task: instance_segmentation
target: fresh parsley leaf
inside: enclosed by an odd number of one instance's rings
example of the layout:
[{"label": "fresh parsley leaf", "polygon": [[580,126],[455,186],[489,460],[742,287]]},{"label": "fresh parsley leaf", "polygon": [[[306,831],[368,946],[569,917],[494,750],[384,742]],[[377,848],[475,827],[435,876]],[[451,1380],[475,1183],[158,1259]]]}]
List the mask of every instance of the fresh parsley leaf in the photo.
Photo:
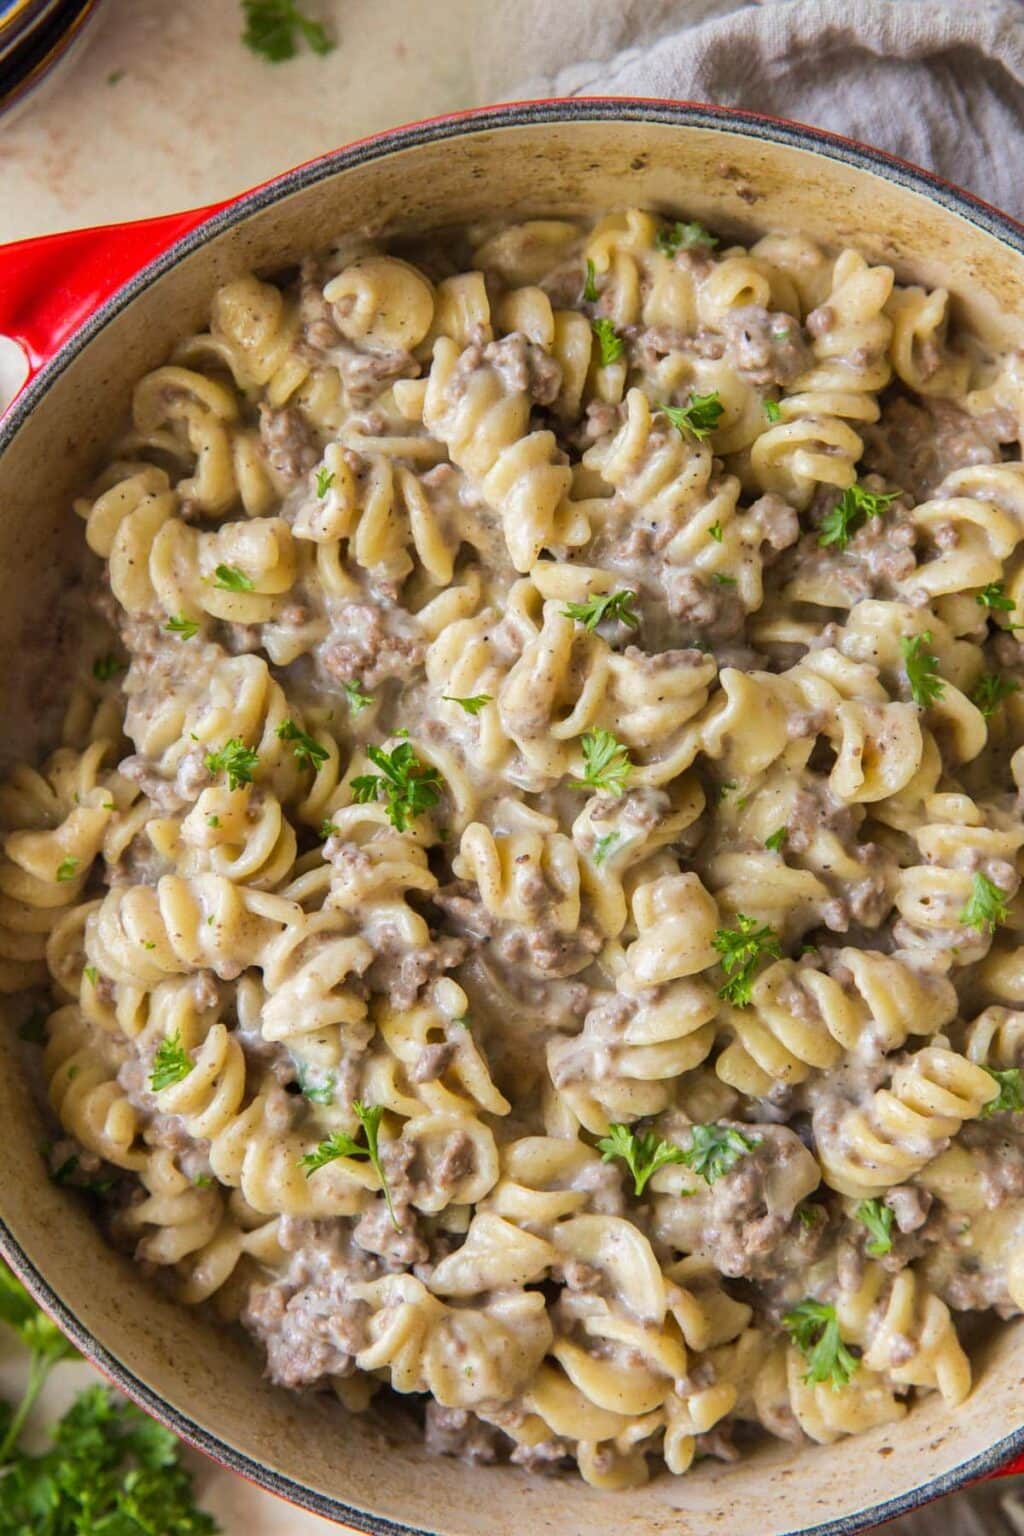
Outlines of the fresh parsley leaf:
[{"label": "fresh parsley leaf", "polygon": [[476,717],[486,705],[492,701],[492,696],[485,693],[473,696],[462,697],[446,695],[442,696],[445,701],[452,702],[458,705],[468,714]]},{"label": "fresh parsley leaf", "polygon": [[335,1077],[330,1073],[322,1084],[310,1082],[300,1064],[297,1068],[298,1074],[298,1082],[302,1095],[311,1102],[324,1106],[331,1106],[334,1102]]},{"label": "fresh parsley leaf", "polygon": [[215,575],[214,586],[219,589],[237,592],[249,592],[254,590],[254,581],[237,567],[224,564],[218,564],[215,569]]},{"label": "fresh parsley leaf", "polygon": [[945,682],[938,674],[938,657],[926,648],[932,641],[931,632],[927,630],[918,635],[900,637],[900,644],[907,678],[913,700],[919,707],[926,708],[942,698],[945,690]]},{"label": "fresh parsley leaf", "polygon": [[161,1041],[154,1054],[149,1079],[151,1091],[157,1093],[180,1082],[192,1072],[194,1063],[182,1043],[180,1031],[176,1029],[166,1036]]},{"label": "fresh parsley leaf", "polygon": [[762,957],[781,958],[780,940],[769,925],[758,926],[756,919],[737,912],[735,929],[719,928],[711,943],[721,958],[721,966],[728,980],[719,991],[719,996],[738,1007],[749,1006],[754,975]]},{"label": "fresh parsley leaf", "polygon": [[321,839],[325,841],[332,836],[337,834],[339,828],[329,818],[325,818],[322,822],[319,829],[319,835]]},{"label": "fresh parsley leaf", "polygon": [[215,1181],[210,1175],[201,1172],[194,1175],[192,1181],[193,1185],[200,1188],[212,1187]]},{"label": "fresh parsley leaf", "polygon": [[322,24],[307,17],[299,8],[295,0],[241,0],[246,25],[241,40],[250,49],[273,64],[293,58],[297,51],[297,35],[303,37],[314,54],[324,55],[332,50],[334,45]]},{"label": "fresh parsley leaf", "polygon": [[335,481],[335,473],[322,466],[316,470],[316,497],[324,499]]},{"label": "fresh parsley leaf", "polygon": [[716,584],[722,586],[733,586],[737,585],[737,579],[730,575],[715,571],[712,575],[712,581]]},{"label": "fresh parsley leaf", "polygon": [[1004,892],[981,871],[973,874],[971,895],[958,917],[959,922],[980,932],[994,932],[996,926],[1006,922],[1009,912],[1008,900]]},{"label": "fresh parsley leaf", "polygon": [[724,535],[721,522],[717,520],[708,528],[709,536],[716,542],[722,544]]},{"label": "fresh parsley leaf", "polygon": [[598,1139],[596,1145],[606,1163],[620,1157],[625,1162],[633,1178],[635,1196],[642,1196],[650,1177],[663,1166],[684,1162],[683,1150],[657,1137],[653,1132],[639,1133],[622,1123],[611,1123],[608,1136]]},{"label": "fresh parsley leaf", "polygon": [[824,517],[820,526],[818,543],[823,547],[833,545],[841,550],[845,549],[854,533],[870,518],[882,516],[901,492],[874,494],[857,483],[844,490],[838,503]]},{"label": "fresh parsley leaf", "polygon": [[96,987],[99,977],[98,968],[92,965],[86,965],[83,969],[83,973],[93,987]]},{"label": "fresh parsley leaf", "polygon": [[612,832],[598,838],[594,846],[593,861],[596,867],[600,867],[610,855],[621,840],[620,833]]},{"label": "fresh parsley leaf", "polygon": [[182,613],[170,618],[164,627],[169,632],[179,634],[183,640],[191,639],[198,633],[200,626],[199,622],[188,618]]},{"label": "fresh parsley leaf", "polygon": [[67,856],[59,863],[56,874],[57,882],[64,883],[73,880],[78,869],[79,861],[75,856]]},{"label": "fresh parsley leaf", "polygon": [[596,285],[596,273],[593,261],[589,259],[586,262],[586,271],[585,280],[581,295],[581,302],[596,302],[599,296]]},{"label": "fresh parsley leaf", "polygon": [[776,424],[781,420],[781,410],[780,403],[774,400],[768,399],[763,400],[763,408],[764,414],[769,423]]},{"label": "fresh parsley leaf", "polygon": [[761,1137],[746,1137],[738,1130],[713,1124],[696,1124],[691,1127],[691,1144],[682,1154],[682,1161],[710,1185],[732,1169],[743,1156],[752,1151],[760,1144]]},{"label": "fresh parsley leaf", "polygon": [[769,850],[774,851],[781,851],[787,837],[787,827],[781,826],[764,841],[764,847]]},{"label": "fresh parsley leaf", "polygon": [[329,751],[311,736],[302,730],[289,718],[278,726],[275,733],[279,739],[292,743],[294,755],[299,763],[311,767],[315,772],[329,757]]},{"label": "fresh parsley leaf", "polygon": [[579,622],[589,631],[593,631],[605,620],[616,621],[630,628],[639,627],[639,617],[632,608],[638,594],[627,589],[591,597],[581,603],[568,603],[562,611],[563,616]]},{"label": "fresh parsley leaf", "polygon": [[669,256],[674,256],[680,249],[689,250],[701,248],[712,250],[719,242],[706,228],[696,221],[676,221],[666,228],[659,229],[655,237],[655,246],[660,253]]},{"label": "fresh parsley leaf", "polygon": [[675,406],[659,402],[656,408],[665,414],[682,437],[689,433],[698,441],[704,441],[717,426],[724,410],[717,390],[704,395],[691,394],[686,406]]},{"label": "fresh parsley leaf", "polygon": [[842,1341],[834,1307],[807,1298],[783,1317],[783,1325],[794,1342],[808,1360],[808,1368],[804,1380],[810,1383],[830,1382],[835,1391],[849,1383],[860,1362]]},{"label": "fresh parsley leaf", "polygon": [[401,1230],[394,1208],[390,1189],[381,1159],[379,1147],[379,1128],[384,1111],[383,1106],[368,1106],[357,1100],[351,1106],[365,1134],[365,1145],[360,1144],[346,1132],[334,1132],[317,1146],[314,1151],[302,1157],[299,1164],[305,1171],[307,1176],[340,1157],[367,1158],[375,1169],[381,1184],[390,1218],[396,1231]]},{"label": "fresh parsley leaf", "polygon": [[1010,1112],[1018,1112],[1024,1109],[1024,1085],[1020,1068],[1013,1068],[1005,1070],[986,1068],[997,1085],[998,1091],[994,1097],[986,1103],[981,1112],[981,1118],[987,1118],[997,1113]]},{"label": "fresh parsley leaf", "polygon": [[604,791],[618,798],[624,793],[626,782],[633,766],[626,748],[607,730],[600,729],[584,733],[581,742],[584,766],[581,778],[569,780],[570,786],[577,789]]},{"label": "fresh parsley leaf", "polygon": [[244,784],[252,782],[253,774],[259,762],[258,752],[246,747],[241,738],[233,737],[218,751],[207,754],[205,764],[208,770],[214,774],[224,772],[230,790],[234,791]]},{"label": "fresh parsley leaf", "polygon": [[616,332],[612,320],[607,317],[596,317],[591,320],[591,328],[599,344],[601,366],[607,366],[619,360],[625,351],[625,340]]},{"label": "fresh parsley leaf", "polygon": [[876,1198],[861,1201],[855,1208],[854,1215],[868,1230],[870,1235],[865,1247],[865,1252],[872,1257],[880,1257],[890,1252],[892,1248],[892,1231],[894,1215],[893,1209]]},{"label": "fresh parsley leaf", "polygon": [[360,680],[354,680],[350,682],[345,682],[343,686],[352,714],[358,714],[373,703],[373,698],[364,692]]},{"label": "fresh parsley leaf", "polygon": [[986,674],[981,677],[970,696],[971,700],[987,720],[1004,701],[1004,700],[1019,690],[1020,684],[1016,679],[996,674]]},{"label": "fresh parsley leaf", "polygon": [[358,776],[352,780],[352,790],[357,803],[369,803],[384,798],[389,821],[398,831],[405,831],[411,821],[438,804],[444,780],[435,766],[422,764],[410,742],[403,741],[389,753],[376,746],[367,746],[368,758],[381,770],[383,776],[369,774]]},{"label": "fresh parsley leaf", "polygon": [[[993,612],[1013,613],[1015,606],[1014,601],[1005,595],[1004,584],[1001,580],[988,584],[976,594],[976,603],[980,606]],[[1023,628],[1024,625],[1010,624],[1009,629]]]},{"label": "fresh parsley leaf", "polygon": [[96,657],[93,663],[92,671],[95,679],[102,682],[108,681],[125,669],[125,664],[111,653]]}]

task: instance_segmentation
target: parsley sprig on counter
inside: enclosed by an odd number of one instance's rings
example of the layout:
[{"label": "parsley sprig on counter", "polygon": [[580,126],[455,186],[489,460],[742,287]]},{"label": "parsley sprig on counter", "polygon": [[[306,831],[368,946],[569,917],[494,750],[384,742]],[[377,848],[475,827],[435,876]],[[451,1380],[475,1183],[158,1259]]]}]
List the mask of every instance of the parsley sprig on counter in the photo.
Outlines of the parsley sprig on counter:
[{"label": "parsley sprig on counter", "polygon": [[608,730],[600,729],[584,733],[580,740],[584,766],[580,778],[570,780],[570,787],[577,789],[603,791],[617,798],[623,794],[632,766],[626,747]]},{"label": "parsley sprig on counter", "polygon": [[958,916],[959,922],[980,932],[994,932],[996,926],[1005,922],[1009,914],[1008,900],[1004,892],[982,872],[978,871],[973,874],[971,895]]},{"label": "parsley sprig on counter", "polygon": [[818,544],[824,547],[831,546],[844,550],[853,536],[868,519],[882,516],[901,492],[875,493],[856,483],[844,490],[839,501],[824,517],[820,526]]},{"label": "parsley sprig on counter", "polygon": [[605,1162],[619,1158],[624,1162],[633,1178],[635,1195],[641,1197],[649,1180],[660,1167],[685,1161],[682,1149],[657,1137],[653,1131],[641,1133],[621,1123],[611,1123],[607,1136],[600,1139],[596,1144]]},{"label": "parsley sprig on counter", "polygon": [[286,61],[294,57],[298,50],[298,40],[301,36],[314,54],[324,55],[335,47],[323,25],[305,15],[294,0],[241,0],[245,26],[242,36],[245,45],[271,63]]},{"label": "parsley sprig on counter", "polygon": [[931,631],[925,630],[921,634],[900,637],[900,646],[907,678],[913,700],[919,707],[927,708],[942,698],[945,691],[945,682],[938,674],[938,657],[927,648],[932,642]]},{"label": "parsley sprig on counter", "polygon": [[688,433],[702,443],[717,426],[724,410],[718,391],[713,391],[705,395],[691,394],[685,406],[675,406],[659,402],[655,407],[665,415],[683,438]]},{"label": "parsley sprig on counter", "polygon": [[589,597],[584,602],[568,602],[562,611],[563,615],[580,623],[589,631],[594,631],[604,620],[614,620],[630,628],[637,628],[640,621],[632,606],[637,600],[636,592],[626,589]]},{"label": "parsley sprig on counter", "polygon": [[757,920],[737,912],[735,928],[719,928],[711,943],[721,958],[721,965],[727,979],[719,991],[719,996],[738,1007],[749,1006],[754,976],[762,957],[781,958],[780,940],[769,925],[758,925]]},{"label": "parsley sprig on counter", "polygon": [[808,1366],[804,1379],[809,1383],[829,1382],[835,1391],[846,1385],[859,1367],[859,1360],[850,1351],[842,1340],[834,1307],[811,1299],[805,1299],[783,1317],[783,1325],[795,1344],[807,1358]]},{"label": "parsley sprig on counter", "polygon": [[391,1221],[397,1232],[401,1230],[393,1205],[392,1196],[382,1161],[379,1146],[379,1130],[384,1111],[383,1106],[377,1105],[369,1106],[356,1099],[352,1104],[352,1109],[362,1128],[365,1138],[365,1144],[359,1142],[346,1132],[340,1131],[333,1132],[312,1151],[301,1158],[300,1163],[308,1178],[312,1173],[341,1157],[369,1160],[378,1176]]},{"label": "parsley sprig on counter", "polygon": [[390,822],[399,831],[405,831],[411,821],[438,804],[444,781],[439,771],[432,765],[421,763],[412,744],[404,740],[389,752],[372,744],[366,748],[367,756],[381,771],[381,775],[365,774],[352,779],[352,790],[357,803],[370,803],[383,799]]},{"label": "parsley sprig on counter", "polygon": [[51,1433],[50,1448],[32,1456],[18,1446],[25,1420],[50,1372],[59,1362],[78,1358],[76,1350],[34,1303],[11,1273],[0,1263],[0,1321],[13,1331],[30,1351],[28,1382],[19,1404],[0,1403],[0,1532],[5,1536],[165,1536],[217,1536],[218,1524],[196,1506],[190,1476],[179,1463],[179,1446],[173,1434],[99,1384],[80,1393]]}]

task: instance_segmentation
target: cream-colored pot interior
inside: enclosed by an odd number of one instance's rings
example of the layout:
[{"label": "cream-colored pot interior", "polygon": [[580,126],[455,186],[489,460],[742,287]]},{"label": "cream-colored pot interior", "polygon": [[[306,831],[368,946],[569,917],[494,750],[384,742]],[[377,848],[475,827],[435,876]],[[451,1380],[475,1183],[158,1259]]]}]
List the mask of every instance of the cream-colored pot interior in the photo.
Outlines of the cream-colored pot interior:
[{"label": "cream-colored pot interior", "polygon": [[[60,633],[59,593],[84,548],[82,526],[70,511],[71,496],[88,480],[126,407],[132,382],[202,321],[214,287],[247,269],[272,270],[344,232],[426,229],[485,217],[572,213],[637,204],[698,219],[723,232],[749,237],[769,229],[798,230],[831,245],[853,241],[869,259],[892,263],[901,279],[948,286],[975,324],[1007,331],[1024,311],[1024,256],[984,227],[984,215],[964,215],[891,178],[896,172],[858,167],[770,129],[663,109],[573,104],[504,120],[485,119],[393,139],[287,183],[278,199],[256,198],[247,217],[200,243],[108,320],[52,381],[17,429],[0,462],[0,626],[5,694],[2,758],[43,745],[60,688],[50,641]],[[429,1457],[394,1426],[352,1417],[325,1400],[301,1399],[264,1383],[258,1356],[243,1340],[157,1298],[130,1263],[107,1250],[85,1209],[48,1181],[38,1147],[43,1137],[6,1031],[0,1031],[0,1122],[4,1126],[0,1213],[12,1254],[35,1268],[58,1302],[97,1342],[101,1360],[120,1362],[149,1403],[217,1453],[258,1463],[295,1497],[377,1531],[402,1528],[451,1536],[603,1536],[611,1528],[621,1536],[771,1536],[814,1529],[859,1530],[881,1506],[950,1475],[1024,1425],[1024,1322],[1005,1327],[976,1360],[976,1391],[953,1416],[933,1394],[902,1423],[826,1447],[770,1445],[734,1467],[707,1460],[682,1479],[662,1475],[642,1490],[603,1495],[569,1478],[531,1478],[511,1468],[478,1468]]]}]

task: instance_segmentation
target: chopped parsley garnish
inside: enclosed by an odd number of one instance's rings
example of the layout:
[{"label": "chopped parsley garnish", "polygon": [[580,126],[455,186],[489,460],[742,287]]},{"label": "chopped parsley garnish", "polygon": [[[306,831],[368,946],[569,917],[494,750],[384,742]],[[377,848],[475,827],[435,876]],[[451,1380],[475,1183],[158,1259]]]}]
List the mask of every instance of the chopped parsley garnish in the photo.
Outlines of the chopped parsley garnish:
[{"label": "chopped parsley garnish", "polygon": [[200,626],[199,622],[188,618],[182,613],[170,618],[164,627],[169,632],[178,634],[185,640],[191,639],[198,633]]},{"label": "chopped parsley garnish", "polygon": [[373,703],[373,697],[365,693],[359,680],[354,680],[350,682],[345,682],[343,686],[352,714],[358,714]]},{"label": "chopped parsley garnish", "polygon": [[210,1175],[201,1172],[194,1175],[192,1181],[193,1185],[200,1188],[212,1187],[215,1181]]},{"label": "chopped parsley garnish", "polygon": [[296,55],[298,37],[303,38],[313,53],[324,56],[335,47],[322,24],[306,16],[300,9],[295,0],[241,0],[246,25],[241,40],[250,49],[272,63],[289,60]]},{"label": "chopped parsley garnish", "polygon": [[926,708],[942,698],[945,690],[945,681],[938,675],[938,657],[926,648],[932,641],[931,632],[927,630],[918,635],[900,637],[900,643],[907,679],[913,700],[919,707]]},{"label": "chopped parsley garnish", "polygon": [[366,750],[369,758],[381,771],[382,776],[367,774],[352,779],[352,790],[357,803],[369,803],[384,798],[388,819],[397,830],[405,831],[411,821],[438,804],[443,784],[442,776],[434,766],[422,764],[410,743],[403,741],[389,753],[377,746],[368,746]]},{"label": "chopped parsley garnish", "polygon": [[980,932],[994,932],[996,926],[1007,921],[1009,909],[1006,894],[982,872],[977,872],[973,875],[971,896],[957,917],[959,922]]},{"label": "chopped parsley garnish", "polygon": [[321,499],[325,497],[335,481],[335,473],[322,466],[316,470],[316,496]]},{"label": "chopped parsley garnish", "polygon": [[692,394],[685,406],[675,406],[659,402],[656,407],[665,415],[683,438],[689,432],[697,441],[704,441],[717,426],[724,410],[717,390],[704,395]]},{"label": "chopped parsley garnish", "polygon": [[795,1214],[803,1227],[809,1229],[816,1225],[818,1219],[816,1212],[821,1207],[811,1204],[801,1204],[797,1209]]},{"label": "chopped parsley garnish", "polygon": [[583,773],[579,779],[570,779],[570,786],[577,789],[604,791],[619,798],[624,792],[626,782],[633,766],[626,749],[609,730],[599,729],[584,733],[580,740],[584,763]]},{"label": "chopped parsley garnish", "polygon": [[319,835],[321,839],[325,841],[338,832],[338,828],[333,822],[328,819],[324,819],[321,824],[319,830]]},{"label": "chopped parsley garnish", "polygon": [[30,1043],[42,1043],[45,1038],[46,1013],[40,1009],[34,1009],[20,1025],[17,1032],[20,1039]]},{"label": "chopped parsley garnish", "polygon": [[476,717],[486,705],[492,701],[492,696],[485,693],[479,695],[463,697],[443,695],[442,697],[445,701],[457,704],[468,714]]},{"label": "chopped parsley garnish", "polygon": [[697,221],[676,221],[669,226],[658,230],[655,237],[655,246],[660,253],[669,256],[674,256],[680,249],[689,250],[700,248],[711,250],[718,244],[718,240]]},{"label": "chopped parsley garnish", "polygon": [[598,838],[594,846],[593,861],[596,867],[600,867],[609,856],[622,839],[618,832],[611,832]]},{"label": "chopped parsley garnish", "polygon": [[390,1219],[397,1232],[401,1230],[394,1208],[390,1189],[381,1159],[379,1147],[379,1129],[384,1110],[382,1105],[368,1106],[357,1100],[352,1102],[352,1108],[364,1132],[366,1145],[360,1144],[346,1132],[335,1132],[321,1142],[315,1150],[299,1160],[308,1177],[314,1172],[340,1157],[365,1158],[369,1160],[377,1173],[385,1199]]},{"label": "chopped parsley garnish", "polygon": [[982,676],[970,695],[971,700],[987,720],[1004,701],[1004,700],[1019,690],[1019,682],[1015,679],[996,674],[987,674]]},{"label": "chopped parsley garnish", "polygon": [[63,883],[74,879],[78,868],[79,860],[73,856],[67,856],[59,863],[56,874],[57,881]]},{"label": "chopped parsley garnish", "polygon": [[653,1174],[663,1166],[684,1162],[684,1155],[682,1149],[657,1137],[653,1132],[639,1133],[622,1123],[611,1123],[608,1136],[598,1139],[596,1145],[606,1163],[620,1157],[625,1162],[633,1178],[635,1196],[641,1196]]},{"label": "chopped parsley garnish", "polygon": [[215,569],[215,575],[214,586],[219,589],[237,592],[249,592],[254,590],[254,581],[237,567],[224,564],[218,564]]},{"label": "chopped parsley garnish", "polygon": [[748,1138],[736,1129],[715,1124],[696,1124],[691,1127],[691,1144],[682,1154],[682,1161],[710,1185],[729,1172],[743,1156],[752,1151],[760,1144],[761,1138],[756,1136]]},{"label": "chopped parsley garnish", "polygon": [[225,774],[229,789],[234,791],[244,784],[252,782],[253,774],[259,762],[259,757],[257,752],[245,746],[241,738],[233,737],[218,751],[207,754],[205,764],[208,770],[214,774],[221,772]]},{"label": "chopped parsley garnish", "polygon": [[102,682],[108,681],[125,669],[125,664],[111,653],[96,657],[93,663],[92,672],[95,679]]},{"label": "chopped parsley garnish", "polygon": [[1010,1112],[1018,1112],[1024,1109],[1024,1085],[1020,1068],[1012,1068],[1004,1070],[985,1067],[997,1085],[998,1093],[986,1103],[981,1112],[981,1118],[987,1118],[997,1113]]},{"label": "chopped parsley garnish", "polygon": [[[1015,606],[1014,601],[1005,595],[1004,584],[1002,580],[988,584],[976,594],[976,603],[980,606],[993,612],[1013,613]],[[1009,629],[1024,628],[1024,625],[1010,624]]]},{"label": "chopped parsley garnish", "polygon": [[589,631],[594,631],[604,620],[614,620],[630,628],[638,628],[639,618],[632,607],[638,595],[633,591],[626,589],[591,597],[581,603],[568,603],[562,611],[563,616],[579,622]]},{"label": "chopped parsley garnish", "polygon": [[781,826],[764,841],[764,847],[769,850],[774,851],[781,851],[787,837],[787,827]]},{"label": "chopped parsley garnish", "polygon": [[865,1245],[865,1252],[872,1257],[880,1257],[890,1252],[892,1248],[892,1231],[894,1215],[893,1209],[876,1198],[861,1201],[855,1208],[854,1215],[868,1230],[869,1238]]},{"label": "chopped parsley garnish", "polygon": [[806,1298],[783,1317],[783,1326],[808,1361],[808,1368],[804,1378],[809,1383],[829,1382],[835,1390],[847,1385],[859,1366],[859,1361],[842,1341],[834,1307]]},{"label": "chopped parsley garnish", "polygon": [[83,969],[83,974],[94,988],[98,985],[99,973],[97,967],[90,965],[86,965]]},{"label": "chopped parsley garnish", "polygon": [[717,520],[711,524],[708,530],[709,536],[716,542],[723,543],[723,530],[721,522]]},{"label": "chopped parsley garnish", "polygon": [[279,739],[292,743],[294,755],[299,763],[309,766],[315,771],[329,758],[328,750],[307,733],[303,731],[289,718],[277,727],[276,734]]},{"label": "chopped parsley garnish", "polygon": [[619,360],[624,353],[625,343],[615,330],[612,320],[607,317],[596,317],[591,320],[591,328],[599,344],[601,366],[607,366]]},{"label": "chopped parsley garnish", "polygon": [[154,1055],[149,1080],[151,1090],[155,1093],[177,1084],[190,1074],[194,1067],[194,1063],[182,1044],[180,1031],[175,1029],[161,1041]]},{"label": "chopped parsley garnish", "polygon": [[715,584],[722,586],[733,586],[737,585],[737,578],[720,572],[713,572],[712,579]]},{"label": "chopped parsley garnish", "polygon": [[334,1094],[335,1080],[333,1075],[329,1075],[326,1081],[320,1084],[311,1083],[307,1078],[300,1064],[297,1069],[298,1075],[298,1085],[303,1096],[311,1102],[324,1106],[331,1106],[334,1102]]},{"label": "chopped parsley garnish", "polygon": [[778,423],[781,419],[781,408],[779,402],[769,399],[763,400],[763,409],[766,419],[773,424]]},{"label": "chopped parsley garnish", "polygon": [[769,925],[758,925],[755,918],[737,912],[736,928],[719,928],[711,943],[721,958],[721,966],[727,978],[718,995],[735,1006],[742,1007],[749,1006],[754,975],[762,957],[781,958],[780,940]]},{"label": "chopped parsley garnish", "polygon": [[844,490],[839,501],[824,517],[820,526],[818,543],[822,546],[834,545],[841,550],[845,549],[851,537],[870,518],[881,517],[900,493],[874,493],[857,483]]},{"label": "chopped parsley garnish", "polygon": [[589,259],[586,262],[586,272],[584,284],[581,295],[581,302],[596,302],[599,296],[596,285],[596,273],[593,261]]},{"label": "chopped parsley garnish", "polygon": [[215,829],[220,827],[220,819],[218,815],[214,814],[211,814],[206,817],[206,825]]}]

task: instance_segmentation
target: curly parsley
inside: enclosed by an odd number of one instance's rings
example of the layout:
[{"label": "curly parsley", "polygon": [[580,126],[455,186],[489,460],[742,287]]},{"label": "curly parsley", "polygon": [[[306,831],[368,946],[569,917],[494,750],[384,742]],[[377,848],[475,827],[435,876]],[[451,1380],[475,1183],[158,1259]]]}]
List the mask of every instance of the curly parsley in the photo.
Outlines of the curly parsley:
[{"label": "curly parsley", "polygon": [[835,1391],[848,1384],[861,1363],[842,1341],[834,1307],[811,1299],[805,1299],[783,1317],[783,1325],[794,1342],[807,1359],[808,1367],[804,1379],[809,1383],[829,1382]]},{"label": "curly parsley", "polygon": [[747,1137],[734,1128],[710,1124],[696,1124],[691,1127],[691,1144],[682,1154],[682,1161],[710,1185],[729,1171],[747,1154],[762,1142],[760,1137]]},{"label": "curly parsley", "polygon": [[612,1123],[609,1128],[609,1134],[596,1142],[597,1148],[601,1153],[603,1161],[608,1162],[618,1158],[625,1162],[633,1178],[635,1196],[642,1196],[650,1177],[663,1166],[684,1162],[683,1150],[657,1137],[653,1132],[639,1133],[622,1123]]},{"label": "curly parsley", "polygon": [[369,803],[384,798],[388,818],[397,830],[405,831],[411,821],[438,804],[444,780],[435,766],[422,764],[410,742],[402,742],[390,752],[373,745],[367,747],[367,756],[381,771],[381,775],[360,775],[352,780],[352,790],[357,803]]},{"label": "curly parsley", "polygon": [[972,879],[972,888],[970,897],[958,916],[959,922],[980,932],[993,932],[998,925],[1006,922],[1009,912],[1008,899],[1003,891],[982,872],[975,872]]},{"label": "curly parsley", "polygon": [[307,1178],[314,1172],[340,1157],[367,1158],[378,1175],[391,1221],[396,1231],[402,1231],[393,1206],[392,1196],[381,1158],[379,1146],[379,1129],[384,1110],[381,1105],[369,1106],[356,1099],[352,1104],[352,1109],[364,1132],[365,1145],[358,1142],[346,1132],[334,1132],[324,1140],[310,1153],[302,1157],[299,1165],[305,1170]]},{"label": "curly parsley", "polygon": [[781,949],[778,937],[769,925],[759,925],[754,918],[737,912],[735,928],[719,928],[712,941],[713,947],[721,957],[721,965],[727,979],[718,995],[736,1007],[749,1006],[754,975],[763,957],[781,958]]},{"label": "curly parsley", "polygon": [[573,789],[604,791],[618,799],[624,792],[626,783],[633,766],[625,746],[608,730],[600,729],[584,733],[580,740],[584,764],[581,778],[568,781]]}]

